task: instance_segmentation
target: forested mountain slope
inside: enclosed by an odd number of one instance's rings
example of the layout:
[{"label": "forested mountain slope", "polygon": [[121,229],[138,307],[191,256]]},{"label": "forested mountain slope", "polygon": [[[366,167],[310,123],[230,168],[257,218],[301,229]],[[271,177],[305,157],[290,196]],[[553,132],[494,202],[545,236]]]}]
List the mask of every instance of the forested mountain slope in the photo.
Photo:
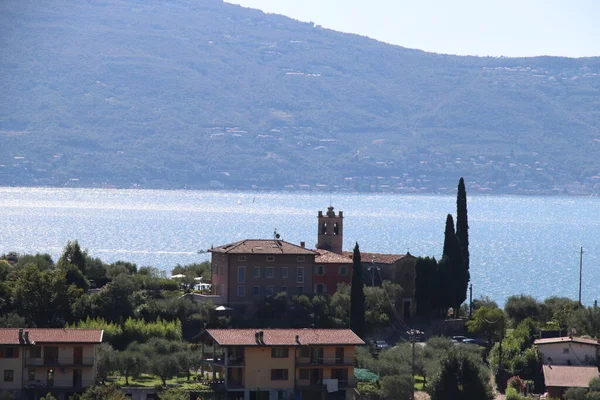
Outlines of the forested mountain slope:
[{"label": "forested mountain slope", "polygon": [[178,0],[7,0],[0,3],[0,185],[134,186],[169,188],[220,186],[240,188],[337,187],[354,190],[453,191],[459,176],[464,175],[469,187],[504,192],[592,191],[600,168],[600,58],[573,59],[549,57],[523,58],[481,58],[434,54],[381,43],[364,37],[327,30],[317,26],[213,0],[192,1]]}]

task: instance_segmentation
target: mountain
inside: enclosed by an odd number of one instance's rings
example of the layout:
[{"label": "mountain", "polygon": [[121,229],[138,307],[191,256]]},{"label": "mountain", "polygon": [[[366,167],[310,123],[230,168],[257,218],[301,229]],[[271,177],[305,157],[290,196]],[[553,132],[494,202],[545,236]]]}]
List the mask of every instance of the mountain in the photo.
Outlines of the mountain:
[{"label": "mountain", "polygon": [[600,179],[600,58],[484,58],[434,54],[386,44],[362,36],[331,31],[309,23],[213,0],[7,0],[0,3],[0,185],[103,186],[163,188],[248,188],[454,192],[459,176],[464,176],[471,191],[503,193],[594,193]]}]

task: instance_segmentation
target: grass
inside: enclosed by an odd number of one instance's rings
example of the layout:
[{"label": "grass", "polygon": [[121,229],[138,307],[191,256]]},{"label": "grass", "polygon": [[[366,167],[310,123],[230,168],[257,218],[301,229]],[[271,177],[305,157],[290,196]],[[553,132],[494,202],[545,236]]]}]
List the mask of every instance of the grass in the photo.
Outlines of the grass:
[{"label": "grass", "polygon": [[415,378],[415,382],[414,386],[415,390],[423,391],[424,389],[424,384],[425,380],[423,376],[416,375]]},{"label": "grass", "polygon": [[[129,380],[129,385],[125,385],[125,378],[121,376],[110,377],[108,381],[121,386],[153,388],[158,385],[162,385],[162,380],[157,376],[146,374],[141,374],[138,378],[130,377]],[[167,387],[178,387],[184,389],[207,389],[207,386],[195,380],[193,375],[189,381],[188,381],[186,376],[180,376],[167,380]]]}]

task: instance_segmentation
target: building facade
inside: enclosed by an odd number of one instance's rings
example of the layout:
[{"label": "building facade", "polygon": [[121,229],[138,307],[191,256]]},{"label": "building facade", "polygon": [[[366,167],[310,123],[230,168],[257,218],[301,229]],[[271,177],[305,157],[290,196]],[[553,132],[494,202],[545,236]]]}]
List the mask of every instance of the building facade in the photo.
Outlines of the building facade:
[{"label": "building facade", "polygon": [[212,280],[212,294],[222,297],[220,303],[243,311],[250,308],[263,298],[283,292],[293,295],[313,293],[313,274],[317,252],[305,248],[303,242],[300,246],[277,239],[271,240],[245,240],[213,248],[209,250],[212,254],[211,262]]},{"label": "building facade", "polygon": [[204,371],[207,371],[212,378],[212,388],[225,392],[228,399],[263,400],[277,400],[291,398],[313,400],[338,399],[349,399],[356,384],[354,377],[355,347],[365,343],[349,329],[238,329],[218,330],[208,329],[200,335]]},{"label": "building facade", "polygon": [[342,283],[350,284],[352,279],[352,272],[353,262],[349,257],[345,256],[325,250],[317,249],[318,254],[315,259],[315,268],[313,280],[314,284],[313,292],[316,294],[326,294],[333,295]]},{"label": "building facade", "polygon": [[0,330],[0,369],[2,373],[0,384],[0,390],[5,390],[29,397],[34,397],[51,392],[58,399],[66,399],[74,393],[78,393],[95,384],[97,369],[96,355],[97,347],[102,341],[103,330],[75,329],[44,329],[22,328],[6,328]]}]

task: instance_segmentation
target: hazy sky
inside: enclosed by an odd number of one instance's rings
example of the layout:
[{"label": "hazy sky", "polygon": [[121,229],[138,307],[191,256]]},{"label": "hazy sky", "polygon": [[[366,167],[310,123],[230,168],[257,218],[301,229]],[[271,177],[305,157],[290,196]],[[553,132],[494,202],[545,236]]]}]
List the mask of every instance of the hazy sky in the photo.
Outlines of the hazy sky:
[{"label": "hazy sky", "polygon": [[433,52],[465,55],[520,56],[552,55],[573,57],[600,56],[600,0],[371,0],[225,0],[246,7],[257,8],[267,12],[281,14],[303,21],[311,21],[324,27],[345,32],[356,33],[386,42]]}]

